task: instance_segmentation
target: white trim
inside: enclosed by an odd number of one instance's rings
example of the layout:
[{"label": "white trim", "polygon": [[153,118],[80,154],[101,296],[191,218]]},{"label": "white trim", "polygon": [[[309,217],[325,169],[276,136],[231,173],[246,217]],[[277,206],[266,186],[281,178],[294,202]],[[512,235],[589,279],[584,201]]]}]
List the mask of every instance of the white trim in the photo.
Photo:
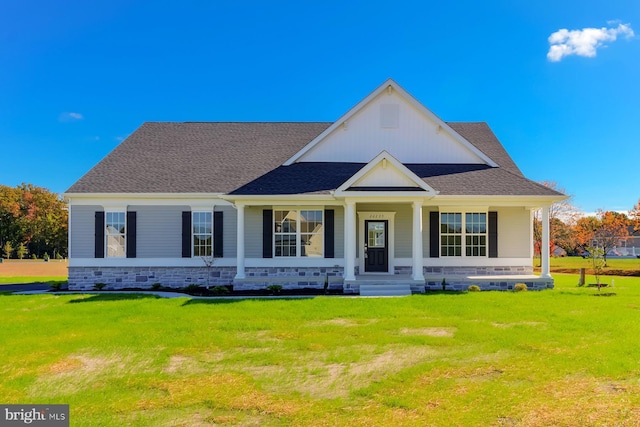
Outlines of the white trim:
[{"label": "white trim", "polygon": [[353,116],[371,102],[385,90],[397,91],[409,103],[429,118],[455,139],[459,143],[491,167],[497,167],[498,165],[486,155],[465,139],[431,111],[427,108],[411,95],[392,79],[388,79],[381,85],[337,120],[323,132],[285,162],[283,165],[288,166],[298,161],[330,134],[343,125]]},{"label": "white trim", "polygon": [[[325,245],[326,243],[324,238],[325,216],[325,205],[315,205],[307,206],[303,205],[291,206],[281,206],[273,205],[271,209],[273,213],[272,230],[271,234],[272,240],[272,254],[273,258],[283,258],[287,259],[304,258],[325,258]],[[275,211],[284,211],[284,210],[296,212],[296,229],[294,233],[290,232],[282,232],[279,234],[295,234],[296,238],[296,256],[277,256],[275,243],[276,239],[275,224]],[[322,219],[322,233],[303,233],[300,228],[300,212],[303,210],[308,210],[321,211]],[[302,256],[302,234],[313,234],[322,235],[322,255],[318,256]]]},{"label": "white trim", "polygon": [[241,279],[245,278],[245,206],[242,204],[236,204],[235,207],[237,211],[237,246],[236,267],[237,269],[235,279]]},{"label": "white trim", "polygon": [[[473,257],[444,257],[439,258],[424,258],[423,262],[425,267],[498,267],[533,266],[533,259],[525,257],[519,258],[495,258]],[[407,259],[406,265],[410,265],[410,259]]]},{"label": "white trim", "polygon": [[[192,258],[74,258],[69,260],[68,267],[95,267],[99,268],[104,267],[205,267],[203,260],[199,257]],[[245,258],[245,267],[298,267],[302,268],[307,267],[324,267],[328,268],[344,266],[344,258],[338,258],[328,259],[316,257],[312,258],[299,258],[292,262],[291,259],[273,258]],[[214,268],[221,267],[237,267],[237,258],[216,258]]]},{"label": "white trim", "polygon": [[72,200],[70,197],[67,201],[68,223],[67,225],[68,227],[67,235],[68,233],[67,255],[67,258],[71,258],[72,244],[72,232],[71,221],[72,211],[71,213]]},{"label": "white trim", "polygon": [[[439,209],[439,215],[438,232],[439,240],[438,245],[440,258],[451,258],[456,259],[465,258],[478,259],[489,258],[489,214],[488,210],[483,210],[479,207],[464,208],[458,207],[449,209],[448,206],[446,210]],[[456,214],[461,213],[461,223],[462,231],[459,235],[461,236],[461,256],[452,256],[442,255],[442,243],[441,214]],[[467,235],[485,236],[485,256],[478,255],[476,256],[472,255],[466,256],[466,239]],[[466,214],[475,214],[473,213],[485,214],[485,233],[466,233]],[[450,233],[444,233],[447,235],[457,235]]]},{"label": "white trim", "polygon": [[[127,211],[126,207],[119,209],[112,208],[104,210],[104,243],[103,241],[104,249],[104,258],[121,260],[127,258],[127,244],[128,246],[127,231],[128,226],[127,223]],[[107,218],[109,213],[114,214],[114,213],[118,214],[123,213],[124,215],[124,254],[121,256],[109,256],[108,252],[108,242],[109,238],[108,227],[108,223]]]},{"label": "white trim", "polygon": [[[388,245],[387,249],[388,253],[388,267],[387,274],[391,273],[392,275],[395,270],[395,218],[396,212],[359,211],[357,212],[359,233],[358,240],[358,247],[362,255],[364,254],[365,236],[365,220],[384,220],[388,221],[388,229],[387,231]],[[359,274],[370,274],[369,272],[365,272],[365,259],[364,256],[358,257]]]},{"label": "white trim", "polygon": [[424,279],[423,270],[423,229],[422,231],[423,217],[422,204],[419,200],[412,203],[412,276],[413,280],[417,280]]}]

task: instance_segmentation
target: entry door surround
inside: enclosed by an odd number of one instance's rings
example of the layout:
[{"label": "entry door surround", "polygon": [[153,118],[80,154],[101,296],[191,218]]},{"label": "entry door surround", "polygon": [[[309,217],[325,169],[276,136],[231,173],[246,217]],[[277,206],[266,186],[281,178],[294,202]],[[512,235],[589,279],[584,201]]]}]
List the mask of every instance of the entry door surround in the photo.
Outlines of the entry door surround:
[{"label": "entry door surround", "polygon": [[[395,267],[394,230],[394,220],[396,212],[383,212],[375,211],[367,212],[357,211],[358,223],[358,264],[360,274],[393,274]],[[386,271],[374,272],[366,271],[366,261],[364,256],[365,250],[365,246],[368,233],[365,225],[367,221],[386,221],[387,260],[388,259]]]}]

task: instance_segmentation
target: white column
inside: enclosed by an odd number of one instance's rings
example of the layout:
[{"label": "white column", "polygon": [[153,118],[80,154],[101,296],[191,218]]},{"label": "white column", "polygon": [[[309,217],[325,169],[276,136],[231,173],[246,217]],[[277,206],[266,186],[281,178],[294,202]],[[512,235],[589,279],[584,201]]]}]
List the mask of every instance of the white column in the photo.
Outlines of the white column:
[{"label": "white column", "polygon": [[415,280],[424,280],[423,267],[423,250],[422,227],[422,201],[414,201],[412,205],[413,207],[413,230],[412,234],[413,238],[412,243],[412,272],[413,270],[412,279]]},{"label": "white column", "polygon": [[244,205],[236,203],[237,215],[237,273],[235,277],[237,279],[241,279],[245,278],[245,236],[244,232],[245,228],[244,223]]},{"label": "white column", "polygon": [[355,270],[356,248],[356,223],[355,202],[350,201],[346,202],[344,229],[345,242],[344,257],[344,280],[355,280]]},{"label": "white column", "polygon": [[549,278],[551,277],[550,272],[550,235],[549,216],[550,208],[547,206],[542,208],[542,230],[541,253],[541,276]]}]

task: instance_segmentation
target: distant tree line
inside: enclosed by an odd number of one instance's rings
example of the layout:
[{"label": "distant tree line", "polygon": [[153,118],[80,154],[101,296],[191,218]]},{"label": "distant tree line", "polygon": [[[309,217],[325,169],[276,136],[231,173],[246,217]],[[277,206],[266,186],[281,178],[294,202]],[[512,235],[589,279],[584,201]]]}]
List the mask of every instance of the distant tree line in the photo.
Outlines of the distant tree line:
[{"label": "distant tree line", "polygon": [[[563,249],[569,255],[591,254],[599,250],[606,266],[607,254],[629,236],[640,233],[640,201],[628,211],[628,214],[612,211],[598,210],[595,215],[587,216],[582,215],[572,203],[570,198],[556,204],[550,208],[549,217],[550,248],[552,255],[558,247]],[[534,236],[535,252],[540,254],[542,231],[540,212],[536,212],[534,219]],[[558,187],[555,182],[541,182],[542,185],[556,190],[565,193],[563,189]]]},{"label": "distant tree line", "polygon": [[68,213],[66,205],[59,195],[45,188],[23,183],[15,188],[0,184],[0,252],[3,258],[58,258],[67,257],[68,237]]}]

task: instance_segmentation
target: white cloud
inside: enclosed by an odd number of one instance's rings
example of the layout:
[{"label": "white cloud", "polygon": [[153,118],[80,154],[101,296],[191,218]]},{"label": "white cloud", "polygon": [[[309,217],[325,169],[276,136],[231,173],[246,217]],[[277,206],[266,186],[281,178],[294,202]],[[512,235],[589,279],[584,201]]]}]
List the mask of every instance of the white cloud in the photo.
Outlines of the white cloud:
[{"label": "white cloud", "polygon": [[73,112],[64,112],[60,114],[59,119],[61,122],[65,122],[78,121],[83,119],[84,118],[82,114],[81,113]]},{"label": "white cloud", "polygon": [[[586,28],[579,30],[573,30],[561,29],[551,34],[548,39],[550,47],[546,57],[553,62],[559,62],[564,56],[575,55],[589,57],[595,57],[597,48],[605,46],[605,42],[612,42],[616,40],[618,36],[623,36],[628,39],[635,35],[630,25],[618,23],[618,27],[606,28]],[[610,25],[615,23],[609,22]]]}]

